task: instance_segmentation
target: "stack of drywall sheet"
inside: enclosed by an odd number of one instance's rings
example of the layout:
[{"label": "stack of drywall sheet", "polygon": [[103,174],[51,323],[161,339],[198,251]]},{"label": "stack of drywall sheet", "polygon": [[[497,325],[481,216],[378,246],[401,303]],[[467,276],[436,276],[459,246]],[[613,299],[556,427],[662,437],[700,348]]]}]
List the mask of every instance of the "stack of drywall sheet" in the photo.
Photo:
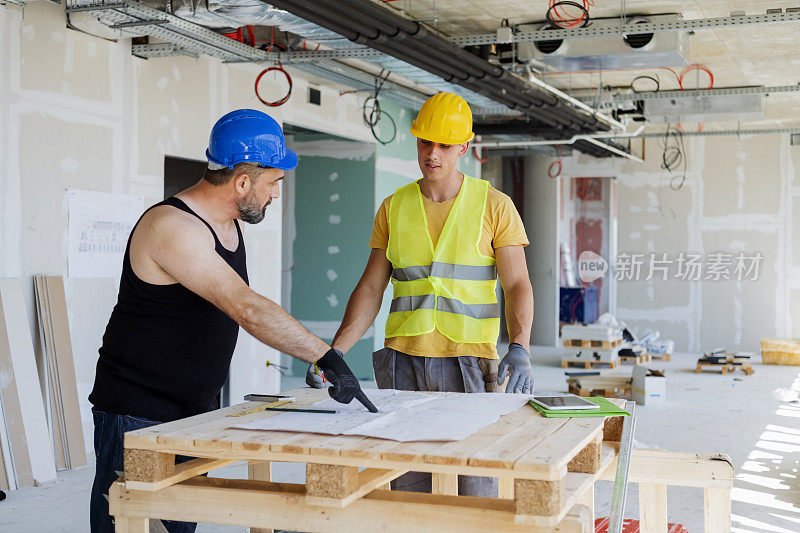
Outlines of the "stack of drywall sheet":
[{"label": "stack of drywall sheet", "polygon": [[2,403],[3,423],[1,440],[5,445],[4,454],[0,454],[0,463],[4,463],[0,473],[0,484],[6,487],[23,487],[55,479],[56,473],[43,402],[21,280],[17,279],[0,279],[0,399]]},{"label": "stack of drywall sheet", "polygon": [[58,469],[76,468],[85,465],[87,461],[80,414],[67,311],[63,278],[59,276],[35,276],[38,315],[42,349],[45,356],[46,393],[50,426],[56,461]]}]

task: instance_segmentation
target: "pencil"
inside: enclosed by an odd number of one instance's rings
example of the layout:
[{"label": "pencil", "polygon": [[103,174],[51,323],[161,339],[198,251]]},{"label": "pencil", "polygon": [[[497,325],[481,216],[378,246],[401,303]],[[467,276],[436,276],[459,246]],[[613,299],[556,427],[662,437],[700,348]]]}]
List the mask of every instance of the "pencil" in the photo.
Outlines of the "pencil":
[{"label": "pencil", "polygon": [[268,407],[264,410],[271,411],[298,412],[308,413],[327,414],[335,414],[340,412],[335,410],[322,410],[312,409],[292,408],[272,407]]}]

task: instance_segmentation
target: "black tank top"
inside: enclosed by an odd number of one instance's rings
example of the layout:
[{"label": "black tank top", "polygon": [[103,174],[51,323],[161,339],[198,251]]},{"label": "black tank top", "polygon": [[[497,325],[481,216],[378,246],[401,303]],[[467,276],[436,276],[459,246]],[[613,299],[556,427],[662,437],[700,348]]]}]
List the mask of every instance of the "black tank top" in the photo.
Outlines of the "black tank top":
[{"label": "black tank top", "polygon": [[[98,409],[109,413],[131,415],[164,422],[195,415],[217,408],[217,396],[227,378],[231,358],[236,344],[239,327],[237,323],[211,303],[179,284],[155,285],[143,281],[134,274],[130,261],[130,243],[136,225],[129,238],[124,257],[118,299],[106,328],[96,370],[94,388],[88,399]],[[236,225],[239,242],[236,251],[232,252],[223,247],[210,225],[178,198],[171,197],[149,208],[169,205],[198,217],[209,229],[214,236],[216,252],[248,283],[244,240],[237,220]]]}]

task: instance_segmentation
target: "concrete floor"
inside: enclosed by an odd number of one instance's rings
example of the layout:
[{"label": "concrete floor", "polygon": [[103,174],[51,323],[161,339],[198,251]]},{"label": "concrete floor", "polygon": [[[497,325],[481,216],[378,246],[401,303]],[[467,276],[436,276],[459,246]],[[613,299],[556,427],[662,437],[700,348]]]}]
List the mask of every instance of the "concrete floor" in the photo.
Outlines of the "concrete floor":
[{"label": "concrete floor", "polygon": [[[724,452],[731,456],[737,473],[733,496],[733,532],[797,533],[800,529],[800,484],[797,476],[800,465],[800,402],[780,397],[779,389],[795,390],[788,395],[796,398],[800,391],[800,368],[755,364],[755,375],[749,376],[739,373],[725,375],[693,373],[697,355],[678,354],[668,363],[655,362],[650,366],[668,370],[668,400],[665,406],[637,406],[636,446],[692,452]],[[60,474],[58,480],[41,487],[33,487],[11,492],[6,500],[0,503],[0,532],[88,532],[88,499],[93,473],[92,466]],[[703,495],[700,489],[669,488],[669,521],[682,524],[692,533],[703,532]],[[560,351],[552,348],[535,348],[533,352],[537,392],[566,391],[563,372],[559,365]],[[304,465],[282,463],[275,466],[276,481],[304,482]],[[601,482],[596,493],[596,516],[608,516],[611,498],[610,483]],[[637,485],[630,485],[625,517],[638,518]],[[229,533],[246,531],[242,528],[211,525],[199,525],[198,533]],[[246,477],[246,468],[240,464],[215,472],[222,477]],[[284,379],[284,391],[302,385],[300,378]]]}]

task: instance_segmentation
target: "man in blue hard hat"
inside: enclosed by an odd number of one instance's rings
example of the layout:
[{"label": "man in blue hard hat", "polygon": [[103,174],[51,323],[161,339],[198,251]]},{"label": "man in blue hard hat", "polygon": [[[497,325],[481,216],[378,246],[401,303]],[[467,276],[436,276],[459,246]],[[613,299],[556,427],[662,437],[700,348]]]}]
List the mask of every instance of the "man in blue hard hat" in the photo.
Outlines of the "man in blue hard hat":
[{"label": "man in blue hard hat", "polygon": [[[279,196],[279,184],[287,170],[297,167],[298,156],[287,147],[280,124],[262,112],[245,109],[225,114],[213,127],[207,152],[208,168],[199,183],[149,208],[135,225],[125,251],[118,298],[103,337],[93,390],[89,398],[93,406],[96,471],[91,497],[90,518],[92,533],[115,531],[107,500],[108,489],[123,468],[123,433],[217,409],[217,397],[226,379],[240,326],[265,344],[318,366],[333,385],[328,391],[335,400],[348,404],[354,397],[372,411],[376,411],[339,352],[309,332],[278,305],[249,288],[244,243],[238,220],[253,224],[263,220],[267,206]],[[194,532],[195,524],[164,521],[169,532]]]}]

